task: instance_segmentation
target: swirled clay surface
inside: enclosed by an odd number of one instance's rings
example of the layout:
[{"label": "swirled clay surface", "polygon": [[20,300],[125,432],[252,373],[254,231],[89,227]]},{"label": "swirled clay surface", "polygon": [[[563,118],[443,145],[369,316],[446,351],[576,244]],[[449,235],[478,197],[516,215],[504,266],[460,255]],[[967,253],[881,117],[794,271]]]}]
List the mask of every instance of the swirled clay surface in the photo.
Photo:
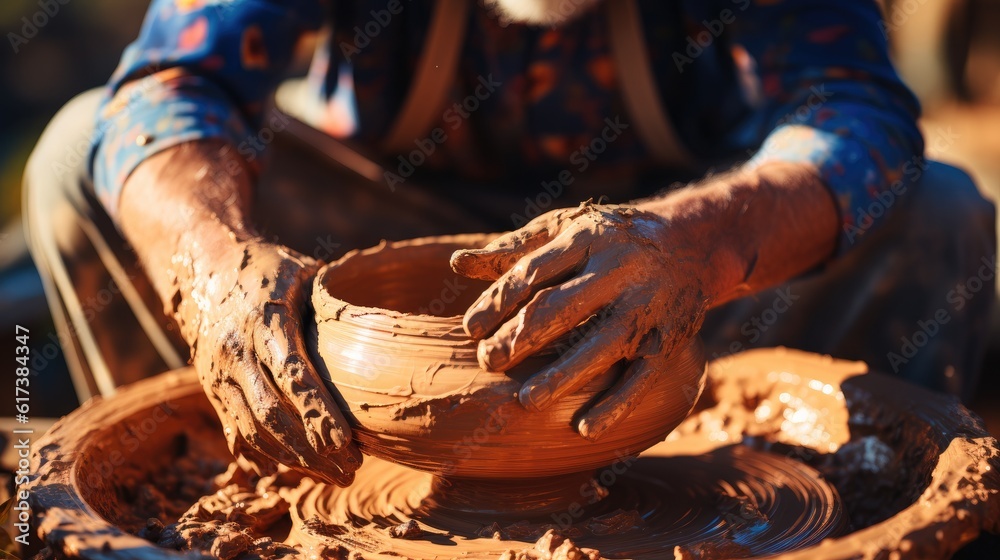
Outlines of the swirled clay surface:
[{"label": "swirled clay surface", "polygon": [[[715,360],[709,369],[709,385],[695,412],[665,440],[629,465],[612,464],[591,474],[599,483],[583,493],[580,479],[570,478],[581,504],[535,518],[529,513],[499,516],[485,503],[479,513],[455,507],[465,502],[448,496],[462,487],[438,488],[434,476],[376,460],[365,465],[351,489],[331,489],[287,472],[260,480],[238,464],[228,467],[225,441],[193,370],[184,370],[130,386],[111,399],[92,401],[60,422],[37,444],[32,466],[31,503],[37,529],[53,557],[145,559],[213,556],[223,558],[374,558],[408,550],[434,551],[423,558],[459,556],[458,542],[487,551],[470,557],[555,558],[633,557],[730,558],[777,552],[777,542],[794,534],[802,548],[773,555],[772,559],[947,558],[982,531],[1000,531],[1000,449],[979,420],[956,401],[877,374],[865,374],[865,365],[774,348]],[[599,541],[635,543],[633,548],[591,549]],[[662,546],[654,555],[644,552],[657,538]],[[590,496],[604,496],[591,505]]]},{"label": "swirled clay surface", "polygon": [[[296,540],[317,549],[334,542],[369,557],[432,558],[445,552],[454,557],[495,558],[540,539],[549,529],[568,537],[578,546],[597,550],[611,558],[663,558],[664,551],[683,550],[719,557],[736,552],[739,557],[773,554],[810,546],[831,535],[839,535],[847,528],[836,491],[809,467],[783,456],[741,447],[724,447],[697,457],[669,456],[670,448],[654,448],[646,455],[607,467],[581,483],[569,486],[577,500],[559,512],[504,517],[485,510],[476,515],[437,507],[435,495],[449,490],[436,488],[431,476],[383,461],[371,461],[358,473],[357,483],[345,489],[324,485],[306,487],[292,508]],[[390,536],[390,528],[413,522],[419,529],[419,535],[405,540]],[[356,519],[372,520],[363,524],[354,523]]]},{"label": "swirled clay surface", "polygon": [[[543,412],[529,412],[515,396],[525,380],[575,341],[558,341],[548,353],[501,374],[482,370],[476,358],[476,341],[464,333],[461,315],[489,284],[460,277],[449,268],[449,259],[454,250],[483,246],[492,236],[464,235],[390,243],[349,254],[320,272],[312,294],[318,330],[313,341],[318,367],[349,412],[358,443],[367,454],[429,472],[469,478],[523,478],[555,476],[599,468],[623,456],[633,456],[660,441],[688,415],[704,386],[705,361],[700,343],[695,339],[675,352],[653,388],[627,419],[596,443],[585,439],[572,429],[575,414],[614,384],[622,373],[617,368]],[[592,326],[585,324],[573,334],[582,338]]]}]

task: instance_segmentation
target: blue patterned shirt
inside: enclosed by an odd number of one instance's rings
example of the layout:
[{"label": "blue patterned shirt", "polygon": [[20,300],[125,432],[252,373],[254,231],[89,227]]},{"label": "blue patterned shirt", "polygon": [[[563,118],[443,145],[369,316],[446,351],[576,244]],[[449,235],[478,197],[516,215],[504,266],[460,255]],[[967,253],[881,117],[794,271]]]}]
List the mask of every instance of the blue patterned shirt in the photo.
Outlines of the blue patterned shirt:
[{"label": "blue patterned shirt", "polygon": [[[751,165],[774,160],[815,164],[838,205],[843,229],[838,251],[845,252],[885,217],[867,210],[883,194],[919,173],[924,144],[916,123],[920,106],[892,68],[878,6],[871,0],[642,0],[639,8],[658,87],[684,145],[706,165],[728,165],[749,159]],[[309,32],[324,30],[308,74],[308,89],[315,102],[309,120],[328,132],[377,147],[398,114],[427,32],[433,5],[430,0],[153,0],[138,39],[127,48],[108,86],[108,96],[99,113],[93,160],[94,189],[113,217],[123,182],[141,161],[155,153],[188,140],[225,138],[253,163],[261,147],[257,135],[273,116],[266,113],[267,101],[288,72],[298,43]],[[591,167],[610,177],[656,167],[631,126],[595,158],[580,154],[615,119],[626,115],[611,54],[603,10],[597,8],[561,26],[545,27],[507,23],[478,1],[472,11],[449,107],[438,124],[447,134],[425,165],[470,181],[496,179],[519,170]],[[461,102],[472,96],[476,99],[474,111]]]}]

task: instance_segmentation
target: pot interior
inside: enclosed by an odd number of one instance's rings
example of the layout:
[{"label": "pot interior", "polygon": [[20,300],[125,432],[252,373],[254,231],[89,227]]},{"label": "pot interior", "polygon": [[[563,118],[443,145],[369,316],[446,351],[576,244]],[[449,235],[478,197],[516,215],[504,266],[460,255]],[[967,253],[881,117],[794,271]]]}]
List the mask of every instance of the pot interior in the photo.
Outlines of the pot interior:
[{"label": "pot interior", "polygon": [[492,283],[485,281],[466,278],[452,271],[449,261],[455,250],[480,247],[479,243],[456,241],[444,241],[416,245],[392,244],[373,250],[349,255],[327,271],[325,278],[326,289],[332,296],[354,306],[377,308],[409,314],[443,317],[460,317]]}]

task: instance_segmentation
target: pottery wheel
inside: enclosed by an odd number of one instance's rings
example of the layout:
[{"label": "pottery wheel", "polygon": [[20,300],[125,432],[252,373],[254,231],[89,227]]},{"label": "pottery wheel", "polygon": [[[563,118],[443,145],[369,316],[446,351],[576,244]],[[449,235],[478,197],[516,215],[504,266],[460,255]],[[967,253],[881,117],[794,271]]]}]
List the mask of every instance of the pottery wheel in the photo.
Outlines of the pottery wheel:
[{"label": "pottery wheel", "polygon": [[[398,558],[585,559],[596,548],[604,558],[734,558],[763,556],[785,560],[845,560],[861,558],[948,558],[983,531],[1000,532],[1000,448],[978,420],[953,399],[877,374],[864,374],[865,365],[780,349],[767,349],[718,360],[709,370],[710,384],[702,406],[663,441],[634,460],[584,475],[515,482],[442,479],[368,457],[351,488],[326,487],[286,472],[258,479],[232,461],[214,413],[193,370],[182,370],[138,383],[109,398],[92,401],[60,421],[37,444],[32,462],[31,507],[39,536],[56,558],[175,560],[179,558]],[[552,535],[537,536],[554,525],[570,538],[554,547]]]},{"label": "pottery wheel", "polygon": [[[344,548],[361,553],[366,558],[376,556],[426,558],[496,558],[506,551],[523,549],[536,541],[548,529],[556,529],[582,547],[598,549],[606,558],[665,558],[677,547],[699,553],[696,557],[744,557],[775,554],[810,546],[847,529],[838,494],[813,468],[785,456],[738,446],[724,447],[697,456],[666,456],[661,444],[637,459],[627,460],[583,478],[583,485],[570,476],[568,490],[578,498],[564,509],[540,516],[510,515],[498,511],[486,501],[482,513],[450,509],[439,501],[451,485],[428,474],[376,459],[367,459],[352,486],[343,488],[319,484],[304,487],[292,506],[292,539],[317,552]],[[390,528],[414,521],[420,529],[406,538],[390,536]]]}]

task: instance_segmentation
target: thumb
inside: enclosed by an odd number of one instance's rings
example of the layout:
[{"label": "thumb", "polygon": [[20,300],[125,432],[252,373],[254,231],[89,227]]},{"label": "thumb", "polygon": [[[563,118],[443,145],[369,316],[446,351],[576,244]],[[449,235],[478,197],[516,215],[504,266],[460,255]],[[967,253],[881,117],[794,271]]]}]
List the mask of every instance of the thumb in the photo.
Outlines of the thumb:
[{"label": "thumb", "polygon": [[519,229],[502,234],[481,249],[467,249],[454,252],[449,263],[455,272],[468,278],[493,281],[499,278],[525,256],[548,242],[564,230],[574,218],[591,207],[585,203],[577,208],[564,208],[551,211],[535,218]]},{"label": "thumb", "polygon": [[486,248],[480,249],[457,250],[451,255],[450,265],[453,271],[460,275],[473,279],[492,281],[502,275],[500,256]]},{"label": "thumb", "polygon": [[493,281],[501,276],[523,257],[549,241],[553,235],[546,222],[538,223],[534,221],[520,229],[500,235],[484,247],[479,249],[464,249],[453,252],[450,262],[452,269],[457,273],[469,278]]}]

